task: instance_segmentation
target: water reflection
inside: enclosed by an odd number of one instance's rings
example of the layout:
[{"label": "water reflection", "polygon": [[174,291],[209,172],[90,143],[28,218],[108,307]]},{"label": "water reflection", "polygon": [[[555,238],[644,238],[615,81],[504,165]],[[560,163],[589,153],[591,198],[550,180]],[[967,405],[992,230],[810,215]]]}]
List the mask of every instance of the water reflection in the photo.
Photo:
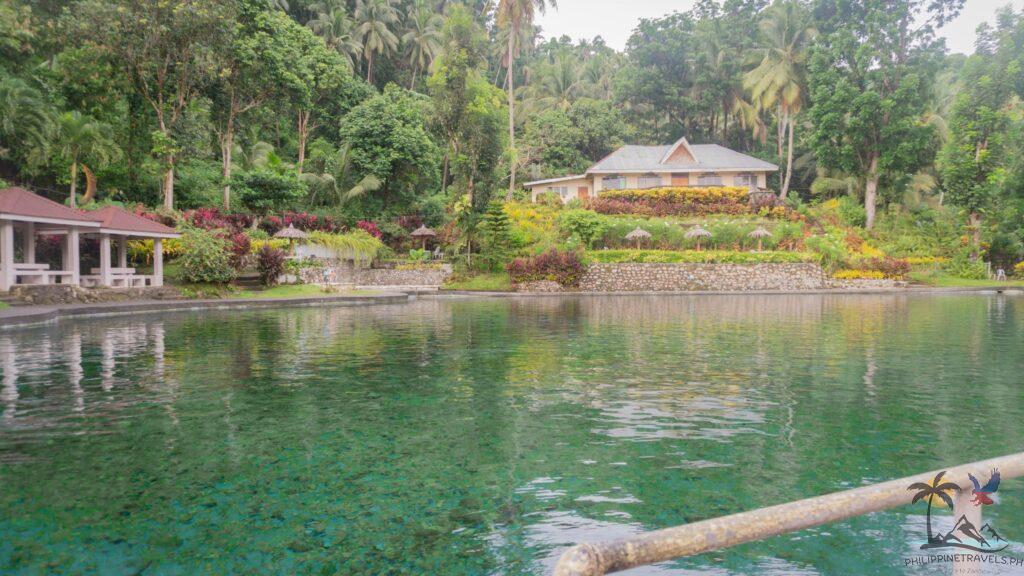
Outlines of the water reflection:
[{"label": "water reflection", "polygon": [[[612,297],[489,300],[422,300],[402,306],[181,314],[82,321],[0,335],[0,509],[0,573],[38,573],[53,565],[71,572],[209,572],[541,574],[570,542],[609,538],[754,508],[992,455],[1023,443],[1024,317],[1020,298],[862,296]],[[893,566],[923,531],[902,512],[873,517],[638,573],[851,574]],[[996,519],[1024,515],[1020,486],[1009,481]],[[978,437],[1000,439],[980,447]]]}]

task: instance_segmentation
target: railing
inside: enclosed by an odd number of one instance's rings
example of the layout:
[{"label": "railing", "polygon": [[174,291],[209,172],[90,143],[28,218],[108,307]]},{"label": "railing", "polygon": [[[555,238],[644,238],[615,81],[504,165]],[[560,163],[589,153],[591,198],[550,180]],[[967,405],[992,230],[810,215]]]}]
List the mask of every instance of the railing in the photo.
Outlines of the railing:
[{"label": "railing", "polygon": [[[820,525],[910,504],[915,493],[907,488],[914,482],[931,483],[940,471],[933,471],[914,476],[756,510],[660,530],[612,542],[597,544],[580,544],[563,553],[554,571],[554,576],[596,576],[726,548]],[[942,482],[953,482],[961,487],[962,492],[956,499],[956,518],[965,513],[975,526],[980,526],[980,508],[970,503],[973,486],[967,475],[971,472],[984,483],[993,469],[998,469],[1003,480],[1024,475],[1024,452],[946,469]]]}]

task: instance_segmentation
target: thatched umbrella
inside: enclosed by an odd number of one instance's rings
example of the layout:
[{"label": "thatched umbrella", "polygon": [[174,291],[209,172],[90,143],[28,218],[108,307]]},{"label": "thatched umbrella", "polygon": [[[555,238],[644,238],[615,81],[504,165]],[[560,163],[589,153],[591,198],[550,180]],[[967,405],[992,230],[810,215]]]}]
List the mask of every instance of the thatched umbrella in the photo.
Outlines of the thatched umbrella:
[{"label": "thatched umbrella", "polygon": [[289,240],[289,254],[293,254],[294,250],[294,241],[297,239],[304,239],[308,238],[307,234],[301,230],[294,228],[294,224],[289,224],[288,228],[283,228],[273,235],[276,238],[285,238]]},{"label": "thatched umbrella", "polygon": [[410,234],[414,238],[420,238],[422,242],[422,249],[426,250],[426,244],[428,239],[431,238],[436,237],[436,233],[432,229],[428,228],[424,225],[422,225],[417,229]]},{"label": "thatched umbrella", "polygon": [[712,238],[712,233],[698,225],[696,225],[685,233],[685,238],[690,239],[697,238],[696,250],[701,250],[701,238]]},{"label": "thatched umbrella", "polygon": [[771,232],[760,226],[748,234],[748,237],[752,238],[756,238],[758,243],[757,249],[758,253],[762,251],[762,242],[764,238],[767,238],[772,236]]},{"label": "thatched umbrella", "polygon": [[651,234],[638,226],[638,227],[626,235],[625,238],[627,241],[636,240],[638,250],[640,249],[642,240],[652,238]]}]

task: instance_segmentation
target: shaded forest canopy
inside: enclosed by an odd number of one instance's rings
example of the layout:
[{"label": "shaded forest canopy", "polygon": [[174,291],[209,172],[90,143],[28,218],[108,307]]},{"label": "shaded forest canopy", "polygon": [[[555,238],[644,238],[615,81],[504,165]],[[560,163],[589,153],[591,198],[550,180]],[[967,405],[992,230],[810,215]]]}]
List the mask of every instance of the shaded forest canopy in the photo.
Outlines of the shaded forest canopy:
[{"label": "shaded forest canopy", "polygon": [[956,209],[976,250],[995,244],[1003,258],[1024,257],[1024,14],[1001,8],[993,25],[979,27],[974,56],[950,55],[934,31],[960,11],[964,0],[700,0],[692,10],[640,21],[622,53],[595,39],[546,38],[535,22],[540,11],[558,9],[552,0],[80,0],[72,2],[10,0],[0,5],[0,177],[63,201],[140,203],[177,209],[224,205],[257,213],[283,209],[319,211],[349,222],[368,219],[383,224],[411,214],[435,226],[464,214],[483,216],[490,201],[518,195],[521,181],[579,172],[623,143],[666,144],[684,135],[693,143],[718,143],[782,166],[769,186],[794,203],[849,196],[864,206],[866,228],[874,226],[876,211]]}]

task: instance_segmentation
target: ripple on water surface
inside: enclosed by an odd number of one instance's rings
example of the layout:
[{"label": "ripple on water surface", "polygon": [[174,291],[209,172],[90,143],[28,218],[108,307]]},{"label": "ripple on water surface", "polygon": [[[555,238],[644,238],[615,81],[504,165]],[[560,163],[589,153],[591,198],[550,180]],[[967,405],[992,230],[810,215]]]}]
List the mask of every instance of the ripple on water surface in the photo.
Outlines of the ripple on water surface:
[{"label": "ripple on water surface", "polygon": [[[998,296],[815,296],[541,298],[481,300],[424,300],[400,306],[191,313],[97,319],[0,334],[0,574],[160,574],[294,573],[299,574],[543,574],[567,545],[616,538],[1016,451],[1024,444],[1024,299]],[[635,572],[639,574],[899,574],[925,532],[923,510],[908,507]],[[1021,481],[1005,481],[997,504],[985,513],[1022,556],[1024,497]]]}]

